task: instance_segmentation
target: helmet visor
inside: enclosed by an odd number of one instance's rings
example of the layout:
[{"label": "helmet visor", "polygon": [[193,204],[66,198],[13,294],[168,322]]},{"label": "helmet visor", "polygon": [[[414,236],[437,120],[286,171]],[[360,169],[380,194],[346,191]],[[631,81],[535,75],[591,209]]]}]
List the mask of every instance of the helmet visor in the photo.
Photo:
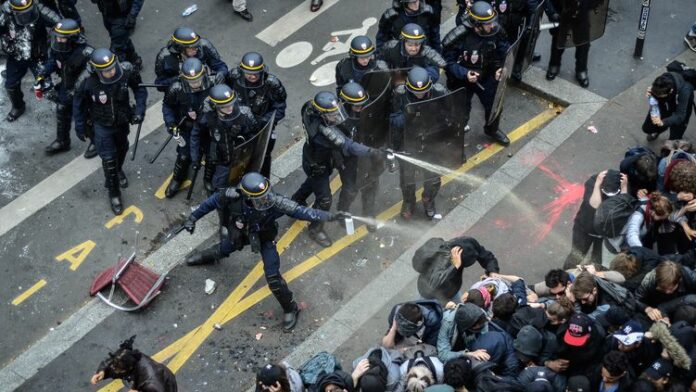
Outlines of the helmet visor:
[{"label": "helmet visor", "polygon": [[265,194],[255,197],[250,196],[249,198],[254,208],[259,211],[269,210],[274,204],[274,199],[272,196],[272,192],[268,191]]},{"label": "helmet visor", "polygon": [[95,66],[93,63],[92,67],[97,74],[101,82],[105,84],[112,84],[120,80],[123,74],[122,68],[118,60],[114,58],[112,62],[108,65],[103,67]]},{"label": "helmet visor", "polygon": [[186,93],[198,92],[207,90],[210,86],[210,79],[208,78],[204,67],[199,74],[192,76],[181,74],[180,78],[182,81],[182,86]]},{"label": "helmet visor", "polygon": [[215,104],[215,106],[219,119],[225,122],[229,122],[232,121],[238,117],[239,113],[238,105],[236,103],[236,99],[224,104]]},{"label": "helmet visor", "polygon": [[39,17],[39,13],[38,8],[31,4],[26,8],[20,10],[16,8],[12,7],[12,13],[14,17],[17,24],[21,26],[26,26],[35,23]]},{"label": "helmet visor", "polygon": [[332,111],[323,112],[321,115],[325,123],[330,126],[334,125],[338,125],[342,123],[347,120],[348,116],[343,106],[344,105],[339,105],[339,107]]}]

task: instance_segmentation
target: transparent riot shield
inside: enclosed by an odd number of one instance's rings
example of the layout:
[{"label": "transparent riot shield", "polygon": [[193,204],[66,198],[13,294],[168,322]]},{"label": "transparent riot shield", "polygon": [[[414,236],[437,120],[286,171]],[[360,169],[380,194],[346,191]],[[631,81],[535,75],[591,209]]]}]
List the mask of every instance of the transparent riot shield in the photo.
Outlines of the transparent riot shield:
[{"label": "transparent riot shield", "polygon": [[260,172],[263,165],[274,121],[275,114],[274,112],[270,119],[264,127],[260,130],[251,138],[235,146],[232,152],[232,157],[228,179],[231,186],[237,185],[245,173],[252,171]]},{"label": "transparent riot shield", "polygon": [[515,60],[515,56],[521,40],[521,35],[509,48],[506,55],[499,82],[498,82],[495,94],[491,112],[487,120],[487,124],[492,124],[502,111],[506,91],[510,77],[513,71]]},{"label": "transparent riot shield", "polygon": [[593,8],[585,15],[580,10],[569,8],[578,5],[574,4],[579,2],[572,1],[566,3],[568,8],[561,11],[561,21],[557,32],[558,36],[557,44],[559,48],[569,48],[583,45],[595,40],[603,36],[605,31],[608,16],[609,0],[597,0],[597,5]]}]

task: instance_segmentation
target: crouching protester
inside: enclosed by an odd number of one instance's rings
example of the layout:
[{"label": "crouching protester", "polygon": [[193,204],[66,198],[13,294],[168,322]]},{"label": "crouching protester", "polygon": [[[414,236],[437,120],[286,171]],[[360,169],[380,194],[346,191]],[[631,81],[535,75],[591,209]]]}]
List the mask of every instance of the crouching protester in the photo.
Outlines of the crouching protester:
[{"label": "crouching protester", "polygon": [[174,374],[164,365],[154,361],[153,359],[137,350],[133,349],[133,343],[136,336],[135,335],[120,344],[119,349],[114,353],[109,353],[109,358],[101,362],[96,372],[91,379],[91,383],[95,385],[106,378],[119,379],[132,391],[149,392],[177,392],[177,384]]},{"label": "crouching protester", "polygon": [[389,349],[397,347],[403,348],[419,344],[426,344],[432,346],[437,346],[437,339],[441,324],[443,313],[442,307],[436,301],[422,300],[398,304],[393,307],[388,317],[389,329],[386,334],[382,339],[382,346]]},{"label": "crouching protester", "polygon": [[284,310],[283,331],[291,331],[297,323],[297,316],[300,310],[286,282],[280,272],[280,260],[275,241],[278,231],[276,220],[285,215],[298,219],[315,222],[336,220],[346,217],[345,213],[336,213],[304,207],[293,201],[272,191],[268,179],[256,172],[251,172],[244,175],[238,187],[231,187],[218,191],[201,204],[189,217],[183,227],[192,234],[195,229],[195,222],[214,210],[219,210],[221,225],[220,232],[222,242],[202,251],[195,251],[186,258],[187,265],[196,265],[209,264],[228,256],[233,252],[242,250],[246,245],[250,245],[253,253],[261,253],[266,281],[271,291]]},{"label": "crouching protester", "polygon": [[353,361],[353,366],[354,370],[352,377],[354,381],[355,389],[365,392],[379,391],[386,392],[395,392],[399,386],[400,376],[400,368],[399,364],[402,360],[401,355],[395,351],[391,351],[381,347],[373,347],[360,357]]},{"label": "crouching protester", "polygon": [[300,392],[304,391],[304,384],[298,371],[291,367],[285,362],[277,364],[268,364],[262,367],[256,374],[256,392],[266,391],[287,392]]},{"label": "crouching protester", "polygon": [[413,267],[419,273],[418,284],[418,292],[425,299],[436,299],[443,303],[452,300],[458,301],[459,297],[458,293],[462,285],[462,274],[464,269],[478,262],[488,275],[493,272],[499,272],[498,260],[493,254],[482,246],[476,239],[463,236],[447,241],[441,238],[431,238],[416,251],[412,260]]}]

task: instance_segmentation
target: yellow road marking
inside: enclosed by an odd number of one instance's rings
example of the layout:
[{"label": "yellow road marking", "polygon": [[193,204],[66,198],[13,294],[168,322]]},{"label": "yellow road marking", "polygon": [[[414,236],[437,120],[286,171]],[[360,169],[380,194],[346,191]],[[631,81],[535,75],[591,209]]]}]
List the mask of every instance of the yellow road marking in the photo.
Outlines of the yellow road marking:
[{"label": "yellow road marking", "polygon": [[[213,314],[202,324],[153,356],[154,360],[165,361],[169,358],[174,358],[166,365],[174,372],[178,371],[182,366],[214,330],[214,324],[218,323],[222,325],[232,320],[271,294],[267,286],[258,289],[244,299],[240,298],[263,276],[262,262],[259,262],[232,293],[227,298]],[[365,226],[360,226],[355,233],[349,236],[345,236],[338,240],[330,247],[323,249],[283,274],[286,280],[290,282],[296,279],[363,237],[368,233]],[[557,108],[546,110],[508,134],[512,142],[517,141],[557,115]],[[493,144],[472,157],[456,171],[457,175],[463,173],[482,163],[503,149],[501,145]],[[308,223],[301,221],[296,221],[281,238],[278,244],[278,250],[281,254],[297,236]],[[398,202],[377,216],[377,220],[387,220],[393,218],[400,212],[401,202]],[[121,381],[114,381],[98,392],[117,392],[122,386]],[[336,191],[340,185],[340,180],[337,175],[331,182],[332,193]],[[451,181],[457,176],[453,174],[442,178],[443,185]],[[416,192],[419,199],[422,194],[422,187]]]},{"label": "yellow road marking", "polygon": [[15,306],[19,305],[47,284],[46,280],[41,279],[31,287],[15,298],[11,303]]},{"label": "yellow road marking", "polygon": [[139,224],[143,221],[144,215],[141,209],[134,205],[131,205],[123,211],[121,215],[117,215],[105,224],[105,228],[110,229],[116,225],[123,223],[126,217],[132,214],[134,215],[134,221]]},{"label": "yellow road marking", "polygon": [[68,261],[70,264],[70,270],[74,271],[84,262],[87,257],[96,246],[95,242],[91,240],[88,240],[78,245],[55,257],[55,261]]},{"label": "yellow road marking", "polygon": [[[170,174],[169,176],[154,194],[156,198],[161,200],[166,198],[165,193],[166,189],[169,185],[173,177],[173,174]],[[188,179],[183,181],[179,188],[179,191],[186,189],[190,187],[192,182]]]}]

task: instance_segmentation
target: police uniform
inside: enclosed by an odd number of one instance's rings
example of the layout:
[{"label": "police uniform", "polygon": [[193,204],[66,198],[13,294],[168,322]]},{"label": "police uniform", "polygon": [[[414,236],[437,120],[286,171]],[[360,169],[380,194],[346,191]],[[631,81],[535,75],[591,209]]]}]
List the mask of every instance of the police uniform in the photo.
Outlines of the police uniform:
[{"label": "police uniform", "polygon": [[[311,100],[304,104],[301,110],[303,127],[306,133],[306,139],[303,147],[302,162],[302,167],[307,178],[293,195],[291,199],[303,205],[312,193],[315,197],[315,207],[322,210],[328,211],[332,203],[332,196],[330,188],[330,176],[336,166],[336,162],[346,156],[359,156],[378,155],[379,151],[356,142],[349,138],[334,124],[328,123],[325,119],[325,115],[342,113],[345,121],[345,113],[335,94],[328,92],[320,92]],[[322,246],[327,247],[331,245],[331,241],[323,230],[323,222],[313,222],[309,228],[309,235]]]},{"label": "police uniform", "polygon": [[[438,83],[420,83],[414,85],[407,80],[407,84],[396,86],[392,100],[392,112],[390,116],[390,123],[392,139],[391,141],[392,147],[395,151],[404,151],[404,138],[412,136],[404,134],[405,118],[404,112],[408,104],[424,100],[428,100],[446,95],[448,91],[444,86]],[[400,184],[403,200],[401,214],[405,219],[410,219],[416,204],[416,183],[418,175],[423,177],[423,192],[422,199],[426,208],[426,214],[432,219],[434,215],[434,200],[441,186],[441,181],[440,177],[408,163],[402,161],[399,166]],[[410,90],[424,90],[429,88],[428,95],[422,98],[415,97]],[[409,74],[420,69],[415,67]]]},{"label": "police uniform", "polygon": [[414,23],[424,28],[424,32],[427,37],[427,44],[438,52],[441,51],[440,26],[436,15],[431,6],[422,1],[419,4],[419,9],[415,12],[407,11],[404,4],[399,0],[395,0],[391,8],[387,9],[382,15],[379,22],[376,38],[376,44],[379,51],[389,41],[399,38],[402,28],[407,24]]},{"label": "police uniform", "polygon": [[[245,54],[239,66],[233,69],[227,74],[226,83],[236,91],[241,104],[249,107],[259,125],[264,127],[269,121],[275,111],[275,116],[273,120],[272,129],[261,174],[269,178],[271,169],[271,154],[276,142],[277,136],[275,132],[276,125],[284,118],[287,105],[287,93],[280,79],[267,71],[260,54],[253,52]],[[258,74],[259,80],[254,83],[249,82],[243,75],[247,73]],[[256,62],[247,60],[252,57]]]},{"label": "police uniform", "polygon": [[[102,48],[94,51],[90,60],[91,70],[85,71],[78,82],[73,99],[73,115],[78,138],[84,140],[87,115],[92,118],[97,152],[101,158],[112,208],[115,214],[119,215],[123,210],[120,199],[120,188],[127,188],[127,180],[122,169],[129,146],[128,135],[130,131],[129,123],[137,124],[143,121],[146,108],[147,92],[145,88],[140,86],[142,80],[140,75],[129,62],[120,63],[113,52]],[[113,67],[117,70],[116,76],[105,82],[102,78],[102,72]],[[135,107],[130,106],[129,89],[133,92]]]},{"label": "police uniform", "polygon": [[142,58],[137,54],[130,36],[130,31],[134,28],[138,15],[142,8],[145,0],[90,0],[97,5],[102,15],[103,23],[110,36],[111,42],[111,50],[118,56],[121,61],[130,61],[139,72],[142,65]]},{"label": "police uniform", "polygon": [[[192,161],[191,154],[191,132],[197,119],[202,115],[203,103],[208,95],[210,84],[204,68],[199,60],[193,58],[186,60],[182,69],[182,76],[170,85],[165,94],[162,105],[162,111],[165,125],[171,134],[182,139],[177,139],[177,155],[171,181],[165,192],[165,197],[172,198],[178,191],[182,181],[187,177],[189,167]],[[195,91],[190,86],[188,80],[200,81],[201,85],[200,89]]]},{"label": "police uniform", "polygon": [[202,203],[191,215],[185,224],[185,228],[192,233],[195,227],[195,222],[214,210],[219,212],[221,225],[220,236],[220,243],[206,250],[192,254],[187,259],[187,265],[197,265],[210,263],[225,257],[236,251],[242,250],[246,245],[250,245],[252,252],[261,254],[265,277],[269,288],[281,306],[284,312],[283,329],[287,331],[294,328],[299,310],[290,290],[280,271],[280,259],[275,242],[278,232],[277,219],[285,215],[297,219],[315,222],[338,219],[344,216],[317,209],[308,208],[270,190],[270,184],[266,178],[252,171],[243,177],[238,188],[221,189]]},{"label": "police uniform", "polygon": [[156,57],[155,64],[155,84],[158,84],[157,90],[164,92],[169,85],[178,79],[181,65],[186,58],[184,54],[182,53],[185,47],[196,47],[197,51],[195,57],[199,59],[213,74],[220,75],[219,80],[228,72],[228,67],[221,58],[220,54],[211,42],[206,39],[199,36],[191,29],[187,27],[180,27],[175,30],[170,39],[168,45],[160,50]]},{"label": "police uniform", "polygon": [[11,112],[7,115],[6,120],[11,123],[24,113],[25,105],[21,88],[21,80],[30,69],[35,77],[39,75],[41,65],[46,58],[48,37],[46,31],[60,21],[60,16],[41,4],[35,4],[34,0],[12,0],[4,3],[0,6],[0,45],[2,50],[7,56],[4,86],[12,106]]},{"label": "police uniform", "polygon": [[[204,104],[203,113],[196,122],[191,135],[191,151],[192,161],[197,165],[201,160],[201,152],[206,153],[206,177],[212,175],[212,188],[223,188],[234,184],[229,184],[230,165],[234,164],[235,155],[234,151],[237,146],[254,136],[260,127],[249,107],[238,104],[236,95],[230,87],[225,85],[217,85],[210,89],[209,96]],[[221,114],[213,107],[218,104],[234,103],[236,107],[229,118],[221,118]],[[232,96],[225,99],[217,99],[212,96],[213,92],[224,86]],[[208,184],[206,190],[211,191]]]},{"label": "police uniform", "polygon": [[60,21],[54,28],[54,35],[62,37],[69,37],[66,45],[57,43],[53,38],[47,62],[41,71],[40,78],[45,79],[50,79],[52,74],[57,73],[61,80],[56,86],[57,95],[56,110],[56,140],[46,148],[46,154],[52,154],[70,149],[70,133],[73,111],[73,96],[78,79],[85,69],[94,49],[86,43],[85,39],[80,33],[80,28],[76,21],[69,19]]},{"label": "police uniform", "polygon": [[[467,93],[467,97],[464,110],[469,113],[471,109],[471,101],[474,95],[478,96],[484,108],[486,120],[490,118],[499,81],[496,78],[496,72],[504,66],[505,58],[510,45],[505,36],[504,32],[500,31],[490,36],[482,37],[466,26],[462,25],[455,28],[447,34],[443,42],[443,51],[448,64],[446,68],[447,80],[447,87],[452,91],[465,86]],[[498,130],[500,114],[493,122],[484,126],[484,133],[492,137],[502,144],[509,144],[506,136]],[[475,72],[479,74],[476,84],[469,82],[467,75],[469,71]]]},{"label": "police uniform", "polygon": [[81,17],[76,8],[77,0],[39,0],[39,2],[49,8],[61,17],[70,19],[75,20],[81,27]]}]

